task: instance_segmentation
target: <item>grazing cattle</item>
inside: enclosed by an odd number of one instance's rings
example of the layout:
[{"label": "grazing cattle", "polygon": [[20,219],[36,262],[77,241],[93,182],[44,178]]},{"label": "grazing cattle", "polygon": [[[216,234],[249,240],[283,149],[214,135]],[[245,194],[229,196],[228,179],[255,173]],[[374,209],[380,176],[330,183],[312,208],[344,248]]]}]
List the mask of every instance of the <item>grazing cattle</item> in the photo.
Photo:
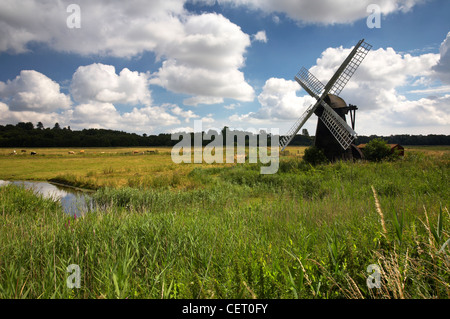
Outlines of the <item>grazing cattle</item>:
[{"label": "grazing cattle", "polygon": [[15,150],[14,149],[12,153],[9,154],[12,155],[16,155],[17,154]]},{"label": "grazing cattle", "polygon": [[25,150],[21,150],[22,153],[25,153],[27,151]]},{"label": "grazing cattle", "polygon": [[86,152],[84,150],[80,150],[80,153],[84,154]]},{"label": "grazing cattle", "polygon": [[32,152],[31,150],[30,155],[36,155],[37,153],[33,151]]},{"label": "grazing cattle", "polygon": [[69,150],[68,154],[72,155],[76,153],[74,151],[70,151]]},{"label": "grazing cattle", "polygon": [[133,151],[133,154],[137,154],[141,152],[138,151],[137,150]]}]

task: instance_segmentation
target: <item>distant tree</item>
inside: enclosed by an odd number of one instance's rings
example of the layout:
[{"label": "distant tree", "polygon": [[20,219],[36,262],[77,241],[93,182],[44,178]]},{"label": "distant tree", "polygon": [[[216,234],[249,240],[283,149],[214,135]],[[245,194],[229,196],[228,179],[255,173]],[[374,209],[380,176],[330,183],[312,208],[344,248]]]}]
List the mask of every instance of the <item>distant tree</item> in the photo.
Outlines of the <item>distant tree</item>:
[{"label": "distant tree", "polygon": [[308,131],[306,128],[302,130],[302,135],[308,137],[310,136]]},{"label": "distant tree", "polygon": [[58,122],[56,123],[55,124],[53,128],[53,130],[61,130],[61,128]]},{"label": "distant tree", "polygon": [[42,122],[38,122],[36,128],[40,130],[44,129],[44,126]]},{"label": "distant tree", "polygon": [[16,125],[19,129],[20,128],[24,130],[32,130],[34,129],[34,125],[30,122],[24,123],[26,122],[20,122]]}]

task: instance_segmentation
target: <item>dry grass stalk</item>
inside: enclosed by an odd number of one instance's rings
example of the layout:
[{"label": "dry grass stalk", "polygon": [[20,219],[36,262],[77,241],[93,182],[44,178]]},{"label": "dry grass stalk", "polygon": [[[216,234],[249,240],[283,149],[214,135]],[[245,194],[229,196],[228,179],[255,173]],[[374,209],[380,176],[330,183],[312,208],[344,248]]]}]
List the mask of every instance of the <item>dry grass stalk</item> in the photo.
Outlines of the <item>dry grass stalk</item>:
[{"label": "dry grass stalk", "polygon": [[422,222],[427,230],[429,237],[429,244],[431,248],[432,246],[432,235],[429,220],[426,208],[427,207],[423,206],[426,219],[426,224]]},{"label": "dry grass stalk", "polygon": [[250,288],[244,280],[243,283],[245,287],[251,295],[252,297],[252,299],[257,299],[257,297],[255,293]]},{"label": "dry grass stalk", "polygon": [[[301,258],[296,257],[296,258],[298,261],[301,267],[304,274],[304,278],[305,278],[308,284],[311,288],[313,288],[312,283],[308,276],[306,271],[300,259]],[[314,290],[315,289],[312,289],[313,295],[316,296],[316,294]]]},{"label": "dry grass stalk", "polygon": [[350,294],[349,298],[356,299],[364,299],[364,297],[361,292],[361,291],[357,285],[352,278],[348,275],[346,275],[346,279],[348,284],[349,284],[350,289],[346,289]]},{"label": "dry grass stalk", "polygon": [[385,236],[387,236],[387,231],[384,218],[384,215],[381,209],[380,203],[379,203],[377,195],[375,188],[371,185],[371,186],[373,193],[374,196],[376,209],[381,219],[381,223],[384,237]]},{"label": "dry grass stalk", "polygon": [[[409,297],[405,295],[404,289],[405,287],[406,272],[405,274],[401,274],[400,267],[398,261],[399,256],[397,254],[395,250],[387,256],[381,253],[375,253],[378,255],[380,268],[382,277],[386,282],[386,284],[382,284],[384,291],[383,295],[388,298],[390,298],[389,290],[393,295],[393,299],[404,299]],[[402,281],[402,277],[404,278]]]}]

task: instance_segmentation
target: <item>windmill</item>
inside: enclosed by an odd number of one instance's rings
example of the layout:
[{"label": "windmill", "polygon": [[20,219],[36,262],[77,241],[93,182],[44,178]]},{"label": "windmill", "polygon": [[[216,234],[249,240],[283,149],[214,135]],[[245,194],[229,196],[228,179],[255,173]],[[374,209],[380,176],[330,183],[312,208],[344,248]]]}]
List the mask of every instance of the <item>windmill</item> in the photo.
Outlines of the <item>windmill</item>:
[{"label": "windmill", "polygon": [[[310,105],[307,109],[287,133],[287,134],[280,139],[280,146],[282,151],[285,149],[313,113],[319,117],[316,130],[314,145],[323,151],[326,157],[332,161],[342,159],[362,158],[362,152],[352,143],[357,134],[354,130],[355,126],[355,118],[357,107],[351,104],[347,106],[346,102],[338,96],[372,47],[362,39],[356,45],[351,52],[326,85],[324,85],[312,74],[304,67],[299,71],[295,78],[302,88],[318,101],[314,104]],[[344,116],[350,112],[351,124],[351,128],[347,123]]]}]

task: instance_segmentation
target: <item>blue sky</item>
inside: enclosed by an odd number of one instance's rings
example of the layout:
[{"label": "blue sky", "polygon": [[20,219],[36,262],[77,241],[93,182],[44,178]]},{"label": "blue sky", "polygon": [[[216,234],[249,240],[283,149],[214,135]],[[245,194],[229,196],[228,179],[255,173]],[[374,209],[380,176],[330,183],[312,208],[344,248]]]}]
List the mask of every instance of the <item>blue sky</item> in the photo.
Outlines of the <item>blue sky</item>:
[{"label": "blue sky", "polygon": [[[363,38],[374,47],[341,94],[347,103],[358,105],[356,130],[359,135],[422,134],[450,134],[450,0],[382,0],[374,1],[245,0],[77,1],[18,1],[0,0],[0,124],[15,124],[20,121],[42,122],[47,128],[57,122],[72,129],[103,128],[150,134],[193,129],[195,120],[202,120],[203,129],[229,127],[254,130],[276,128],[283,134],[313,101],[293,79],[303,65],[325,84],[356,43]],[[368,28],[369,4],[379,5],[381,19],[381,28]],[[313,116],[305,126],[313,135],[317,119]],[[70,4],[78,4],[79,11],[66,11]],[[70,28],[67,23],[79,21],[80,28]]]}]

